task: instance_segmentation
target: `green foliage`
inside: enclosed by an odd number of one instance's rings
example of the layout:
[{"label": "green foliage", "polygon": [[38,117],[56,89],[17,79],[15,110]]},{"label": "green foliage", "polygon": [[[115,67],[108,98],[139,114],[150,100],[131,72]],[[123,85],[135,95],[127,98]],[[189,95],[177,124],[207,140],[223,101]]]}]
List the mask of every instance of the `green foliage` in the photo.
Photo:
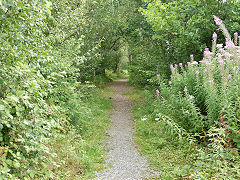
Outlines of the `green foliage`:
[{"label": "green foliage", "polygon": [[176,128],[171,127],[166,125],[167,123],[160,120],[160,118],[156,117],[155,109],[157,108],[154,103],[154,99],[149,91],[136,91],[135,93],[128,95],[139,103],[133,108],[134,116],[136,119],[136,131],[135,135],[136,137],[136,141],[140,146],[140,153],[148,157],[151,169],[152,168],[160,173],[159,177],[155,177],[152,179],[171,179],[178,178],[180,174],[186,174],[191,171],[194,172],[194,169],[189,169],[195,154],[196,150],[195,146],[187,144],[184,138],[179,141],[180,136],[179,131],[175,132]]},{"label": "green foliage", "polygon": [[[128,72],[132,73],[130,80],[133,84],[145,86],[154,75],[149,77],[149,74],[160,73],[162,77],[170,78],[171,73],[168,67],[170,64],[187,63],[190,54],[194,54],[197,61],[201,60],[203,56],[202,51],[207,47],[211,46],[211,39],[212,33],[216,28],[212,20],[212,14],[219,16],[225,23],[232,34],[240,28],[239,3],[237,0],[224,2],[213,0],[205,0],[201,1],[197,0],[188,0],[166,1],[159,0],[153,1],[147,0],[138,6],[142,15],[146,18],[141,17],[141,19],[136,15],[135,21],[139,20],[139,24],[135,23],[135,28],[134,35],[138,37],[133,40],[132,50],[131,70]],[[224,43],[225,37],[221,35],[219,37],[219,42]],[[142,77],[137,78],[139,73]],[[153,73],[149,73],[150,70]]]},{"label": "green foliage", "polygon": [[[239,62],[238,37],[236,32],[232,41],[225,26],[218,17],[213,17],[226,38],[225,46],[216,44],[217,38],[214,33],[212,52],[207,47],[205,50],[203,60],[197,63],[192,56],[191,60],[185,67],[181,64],[170,67],[172,73],[169,83],[157,75],[159,86],[157,92],[157,99],[148,105],[155,110],[144,112],[145,114],[137,124],[139,127],[139,132],[153,132],[157,129],[161,129],[160,135],[152,134],[148,136],[161,138],[165,132],[174,138],[170,142],[174,144],[174,139],[178,141],[177,145],[184,142],[196,148],[193,155],[192,160],[186,167],[179,167],[167,174],[174,178],[196,178],[201,179],[224,178],[239,179],[239,171],[238,162],[240,157],[239,154],[239,97],[240,95],[238,90],[239,84]],[[146,142],[154,149],[158,149],[153,146],[155,140],[150,141],[143,139],[143,147]],[[148,135],[139,133],[139,137],[144,138]],[[151,151],[146,148],[144,147],[145,151]],[[153,154],[154,158],[159,155]],[[139,111],[144,111],[144,108]],[[161,166],[156,164],[157,167]]]},{"label": "green foliage", "polygon": [[[52,156],[52,160],[48,163],[51,171],[54,177],[60,179],[88,179],[94,177],[94,171],[99,170],[103,168],[104,156],[106,152],[105,145],[104,146],[106,135],[105,133],[109,126],[109,111],[111,108],[111,104],[110,100],[100,96],[107,96],[110,92],[106,89],[99,89],[88,87],[86,87],[86,91],[84,94],[74,93],[71,99],[67,102],[62,102],[62,106],[66,115],[74,126],[75,128],[70,131],[66,134],[57,134],[51,141],[48,145]],[[63,117],[63,112],[58,115]]]},{"label": "green foliage", "polygon": [[[222,48],[219,44],[217,49],[216,54],[206,49],[204,53],[205,55],[199,66],[196,61],[188,62],[188,67],[184,68],[181,64],[179,68],[171,66],[172,73],[170,85],[165,85],[165,83],[161,83],[160,86],[161,96],[159,96],[159,102],[156,103],[160,105],[160,112],[161,112],[169,116],[181,126],[189,132],[195,133],[205,131],[207,130],[216,123],[220,121],[221,117],[226,121],[232,134],[233,136],[237,136],[239,130],[238,119],[237,121],[239,115],[238,110],[235,105],[238,103],[239,92],[235,89],[238,87],[238,76],[239,61],[237,55],[237,48],[235,48],[233,42],[227,40],[225,48]],[[223,24],[221,24],[220,27],[227,38],[229,36]],[[216,47],[216,39],[213,42],[213,51]],[[229,47],[229,43],[233,44],[233,47]]]},{"label": "green foliage", "polygon": [[[99,71],[97,66],[102,59],[100,52],[101,40],[95,39],[91,46],[84,46],[87,42],[83,30],[88,22],[86,5],[85,2],[63,0],[53,1],[31,1],[26,0],[22,1],[16,0],[12,1],[4,0],[0,2],[0,21],[1,25],[0,30],[0,41],[1,45],[0,52],[1,57],[0,66],[0,115],[1,119],[0,126],[0,179],[31,179],[52,178],[58,174],[51,170],[59,167],[63,162],[56,162],[58,160],[52,151],[49,144],[59,138],[64,140],[67,139],[67,134],[71,134],[69,138],[81,137],[87,134],[88,127],[93,133],[99,128],[94,125],[94,117],[101,114],[98,110],[105,107],[101,105],[104,100],[99,100],[92,90],[94,86],[90,84],[84,85],[80,82],[89,81],[93,81],[95,76],[94,72]],[[96,141],[90,146],[84,144],[85,151],[88,148],[92,149],[96,148],[96,158],[102,156],[100,145]],[[82,172],[92,167],[83,165],[88,159],[77,161],[82,168]],[[77,147],[78,142],[75,144],[68,143],[69,151],[71,153],[72,146]],[[78,153],[71,158],[76,158],[81,154]],[[88,105],[87,100],[91,100],[92,104]],[[102,127],[107,127],[105,123]],[[59,147],[60,150],[65,147]]]},{"label": "green foliage", "polygon": [[[204,135],[197,135],[193,136],[186,132],[186,130],[179,126],[174,120],[162,114],[156,113],[156,109],[160,109],[159,105],[155,104],[151,94],[146,91],[137,91],[129,95],[132,98],[140,102],[133,108],[134,116],[136,119],[136,141],[140,146],[140,152],[148,157],[151,167],[160,172],[159,176],[152,179],[220,179],[224,178],[239,179],[239,151],[235,148],[226,148],[226,144],[228,137],[226,136],[225,129],[221,127],[213,127]],[[206,144],[199,144],[196,140],[198,139],[204,139],[209,142]]]}]

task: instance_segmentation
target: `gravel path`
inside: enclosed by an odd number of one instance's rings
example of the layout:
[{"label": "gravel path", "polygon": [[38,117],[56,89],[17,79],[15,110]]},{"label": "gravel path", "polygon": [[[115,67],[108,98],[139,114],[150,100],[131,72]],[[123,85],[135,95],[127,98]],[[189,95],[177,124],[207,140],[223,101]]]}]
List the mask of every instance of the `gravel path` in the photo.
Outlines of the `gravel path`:
[{"label": "gravel path", "polygon": [[148,171],[148,165],[147,160],[138,153],[136,146],[134,143],[133,136],[134,130],[132,118],[131,107],[132,101],[126,96],[121,95],[123,94],[132,91],[127,85],[127,79],[121,79],[121,80],[110,83],[109,88],[114,90],[113,101],[113,105],[115,109],[112,116],[111,115],[112,126],[109,131],[109,141],[107,145],[110,150],[107,155],[107,159],[105,164],[106,168],[105,170],[97,173],[97,178],[94,180],[137,180],[146,179],[152,175],[156,175],[157,173]]}]

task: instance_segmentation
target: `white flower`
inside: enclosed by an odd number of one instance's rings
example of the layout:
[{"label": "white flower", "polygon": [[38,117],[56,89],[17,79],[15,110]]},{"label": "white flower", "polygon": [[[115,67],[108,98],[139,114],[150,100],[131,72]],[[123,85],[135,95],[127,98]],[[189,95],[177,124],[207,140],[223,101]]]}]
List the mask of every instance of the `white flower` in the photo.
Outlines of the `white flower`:
[{"label": "white flower", "polygon": [[199,62],[194,61],[190,64],[195,65],[199,64],[197,63]]},{"label": "white flower", "polygon": [[223,44],[217,44],[216,47],[219,48],[219,49],[223,47]]},{"label": "white flower", "polygon": [[144,117],[140,119],[143,121],[148,120],[146,119],[148,118]]},{"label": "white flower", "polygon": [[161,118],[155,118],[156,122],[157,121]]},{"label": "white flower", "polygon": [[195,97],[191,95],[190,96],[189,94],[189,98],[192,99]]},{"label": "white flower", "polygon": [[186,109],[185,113],[189,114],[189,111],[187,110]]}]

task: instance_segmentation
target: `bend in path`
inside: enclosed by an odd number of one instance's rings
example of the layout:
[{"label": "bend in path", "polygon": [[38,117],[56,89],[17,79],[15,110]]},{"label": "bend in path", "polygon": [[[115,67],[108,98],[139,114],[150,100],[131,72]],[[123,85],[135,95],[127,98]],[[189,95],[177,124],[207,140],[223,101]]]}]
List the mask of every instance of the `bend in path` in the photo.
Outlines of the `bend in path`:
[{"label": "bend in path", "polygon": [[131,106],[132,102],[127,96],[123,96],[123,94],[131,91],[127,84],[127,79],[121,79],[121,80],[110,83],[109,86],[110,89],[114,90],[113,101],[113,105],[115,109],[111,117],[112,125],[109,131],[110,138],[107,145],[110,150],[107,155],[107,159],[105,164],[106,168],[104,171],[97,173],[97,178],[94,180],[139,180],[144,179],[157,173],[148,171],[148,164],[146,159],[142,156],[138,152],[135,144],[133,138],[134,128],[132,119]]}]

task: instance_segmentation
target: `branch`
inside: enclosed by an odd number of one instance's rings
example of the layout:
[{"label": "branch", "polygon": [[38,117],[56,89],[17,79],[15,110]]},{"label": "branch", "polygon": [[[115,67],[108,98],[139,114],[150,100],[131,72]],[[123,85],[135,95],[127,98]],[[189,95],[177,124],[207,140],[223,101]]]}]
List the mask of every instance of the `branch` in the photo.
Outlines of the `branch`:
[{"label": "branch", "polygon": [[118,37],[113,43],[113,44],[110,48],[110,50],[114,47],[118,40],[120,40],[121,37]]}]

